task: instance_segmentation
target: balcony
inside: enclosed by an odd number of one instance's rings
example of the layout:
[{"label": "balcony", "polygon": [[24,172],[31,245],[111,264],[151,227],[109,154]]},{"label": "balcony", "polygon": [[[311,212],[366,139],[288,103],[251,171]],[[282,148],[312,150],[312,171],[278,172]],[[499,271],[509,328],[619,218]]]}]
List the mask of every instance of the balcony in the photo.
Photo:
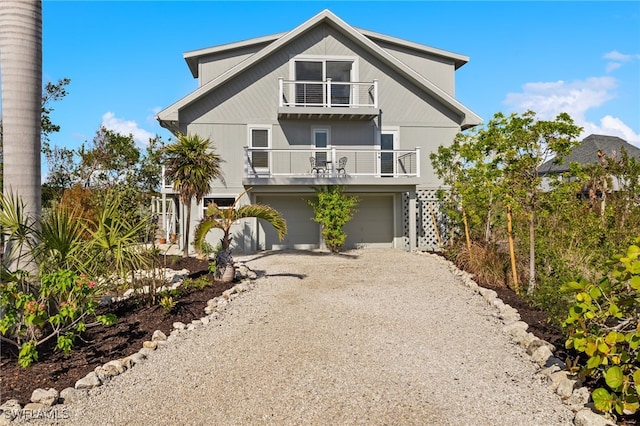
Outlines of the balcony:
[{"label": "balcony", "polygon": [[258,149],[245,147],[244,168],[244,177],[243,181],[245,185],[268,184],[296,185],[321,184],[411,184],[418,182],[414,178],[420,178],[420,149],[410,150],[381,150],[377,149],[349,150],[336,148],[326,149]]},{"label": "balcony", "polygon": [[339,82],[330,80],[324,81],[304,81],[300,80],[292,81],[279,78],[279,94],[278,117],[286,119],[337,119],[360,120],[370,120],[378,116],[378,81],[366,82]]}]

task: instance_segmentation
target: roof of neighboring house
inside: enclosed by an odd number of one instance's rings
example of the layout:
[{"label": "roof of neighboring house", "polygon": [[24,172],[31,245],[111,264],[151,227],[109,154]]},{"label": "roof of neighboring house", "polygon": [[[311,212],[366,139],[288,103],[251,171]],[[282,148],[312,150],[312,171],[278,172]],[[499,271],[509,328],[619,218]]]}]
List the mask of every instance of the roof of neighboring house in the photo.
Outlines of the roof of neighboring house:
[{"label": "roof of neighboring house", "polygon": [[375,38],[441,56],[446,56],[454,61],[456,68],[460,66],[467,61],[466,57],[421,45],[370,32],[362,32],[349,25],[331,12],[326,9],[289,32],[190,52],[185,53],[185,58],[192,72],[197,76],[197,57],[249,46],[261,43],[267,43],[264,47],[218,77],[206,83],[180,100],[159,113],[157,117],[161,125],[165,126],[178,121],[179,117],[179,110],[196,101],[266,57],[302,34],[323,23],[327,23],[340,31],[346,36],[366,49],[384,63],[400,73],[435,98],[462,116],[461,128],[466,129],[482,123],[482,119],[472,111],[463,105],[452,96],[424,77],[371,40]]},{"label": "roof of neighboring house", "polygon": [[563,158],[561,163],[557,164],[554,163],[555,159],[550,160],[544,163],[540,168],[540,174],[555,173],[560,173],[568,171],[570,163],[575,162],[582,164],[593,164],[598,163],[599,155],[599,151],[609,157],[620,154],[622,148],[626,151],[629,156],[640,159],[640,148],[634,146],[622,139],[616,136],[598,135],[593,134],[585,138],[581,143],[572,150],[570,154]]}]

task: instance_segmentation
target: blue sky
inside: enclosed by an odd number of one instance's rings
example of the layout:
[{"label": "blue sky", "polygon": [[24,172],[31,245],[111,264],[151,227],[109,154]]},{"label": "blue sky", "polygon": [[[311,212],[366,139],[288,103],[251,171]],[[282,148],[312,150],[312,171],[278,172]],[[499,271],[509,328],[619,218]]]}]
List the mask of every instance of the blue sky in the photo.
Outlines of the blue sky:
[{"label": "blue sky", "polygon": [[563,111],[570,113],[578,124],[585,127],[585,135],[599,133],[619,136],[640,147],[640,2],[443,2],[427,1],[393,2],[383,1],[297,2],[140,1],[45,1],[43,5],[43,78],[45,82],[67,77],[71,79],[67,97],[53,105],[52,119],[62,130],[51,138],[53,145],[75,148],[91,139],[101,125],[125,133],[133,133],[141,146],[149,136],[160,134],[166,141],[171,135],[157,124],[154,115],[198,87],[181,55],[187,51],[290,30],[327,8],[351,25],[468,56],[471,60],[456,73],[456,98],[487,121],[497,112],[521,112],[532,108],[541,118],[551,118]]}]

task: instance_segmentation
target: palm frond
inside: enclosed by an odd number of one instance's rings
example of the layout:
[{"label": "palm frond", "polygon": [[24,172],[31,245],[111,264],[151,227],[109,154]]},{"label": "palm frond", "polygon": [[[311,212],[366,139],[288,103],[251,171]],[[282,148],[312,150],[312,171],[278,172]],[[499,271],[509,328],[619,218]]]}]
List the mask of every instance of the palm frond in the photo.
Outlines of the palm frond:
[{"label": "palm frond", "polygon": [[241,207],[234,213],[233,218],[234,222],[241,219],[254,217],[265,221],[272,225],[277,232],[279,240],[282,241],[287,232],[287,228],[286,221],[279,212],[270,206],[259,204],[252,204]]}]

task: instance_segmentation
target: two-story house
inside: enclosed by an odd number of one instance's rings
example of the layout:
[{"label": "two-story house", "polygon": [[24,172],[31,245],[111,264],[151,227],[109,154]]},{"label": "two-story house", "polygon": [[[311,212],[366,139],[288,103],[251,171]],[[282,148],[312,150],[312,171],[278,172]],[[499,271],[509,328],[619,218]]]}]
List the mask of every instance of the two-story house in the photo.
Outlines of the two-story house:
[{"label": "two-story house", "polygon": [[[235,225],[235,241],[238,249],[246,251],[283,248],[308,249],[322,247],[321,232],[308,201],[314,197],[314,188],[323,185],[341,185],[346,192],[360,197],[355,218],[345,227],[348,235],[346,247],[380,247],[438,249],[435,227],[440,214],[435,205],[435,192],[439,185],[428,157],[438,146],[450,144],[458,132],[480,124],[481,118],[455,99],[455,71],[468,61],[467,57],[427,46],[352,27],[327,9],[288,32],[187,52],[184,56],[190,71],[199,82],[197,89],[158,114],[159,124],[173,132],[196,134],[210,139],[224,160],[223,169],[226,185],[215,181],[212,191],[199,206],[192,207],[202,215],[205,205],[212,200],[224,207],[247,188],[252,188],[241,202],[267,204],[279,210],[287,221],[288,233],[281,243],[270,225],[251,220]],[[164,186],[164,200],[178,200],[170,186]],[[174,222],[166,216],[165,223],[171,228]],[[187,232],[178,220],[179,233]]]}]

